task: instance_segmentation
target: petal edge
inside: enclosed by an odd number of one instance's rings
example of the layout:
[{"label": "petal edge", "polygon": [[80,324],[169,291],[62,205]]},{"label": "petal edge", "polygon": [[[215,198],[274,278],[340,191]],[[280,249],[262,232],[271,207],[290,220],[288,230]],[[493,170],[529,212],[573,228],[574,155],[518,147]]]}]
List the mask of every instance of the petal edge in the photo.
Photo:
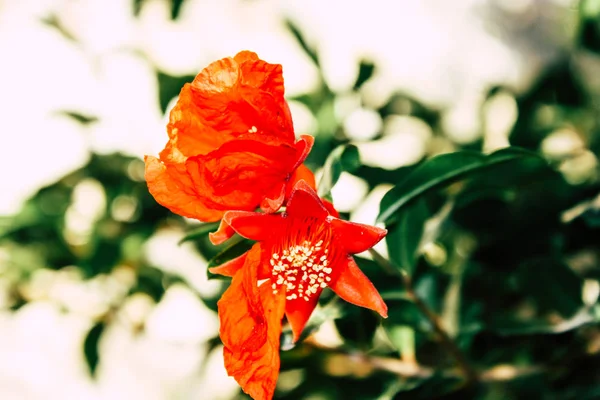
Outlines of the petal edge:
[{"label": "petal edge", "polygon": [[367,250],[371,248],[386,236],[388,230],[369,225],[351,222],[335,218],[330,218],[330,223],[338,239],[347,252],[351,254],[359,253]]},{"label": "petal edge", "polygon": [[364,307],[378,312],[382,317],[387,318],[387,306],[381,297],[379,293],[372,283],[359,268],[352,257],[348,257],[347,263],[341,270],[339,275],[330,286],[333,291],[346,301],[361,307]]}]

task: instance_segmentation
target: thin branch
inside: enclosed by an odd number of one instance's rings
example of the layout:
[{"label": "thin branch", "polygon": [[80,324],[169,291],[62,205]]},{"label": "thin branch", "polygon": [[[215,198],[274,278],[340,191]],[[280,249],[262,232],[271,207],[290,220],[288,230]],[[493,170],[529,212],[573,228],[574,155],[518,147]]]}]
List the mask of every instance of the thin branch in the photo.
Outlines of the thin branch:
[{"label": "thin branch", "polygon": [[[459,368],[452,368],[439,370],[431,367],[403,361],[396,358],[368,355],[363,352],[346,349],[342,347],[332,347],[319,342],[312,337],[303,341],[303,345],[326,353],[348,356],[348,362],[360,362],[365,363],[377,370],[391,373],[403,378],[414,378],[427,379],[435,375],[439,375],[449,378],[457,378],[464,377],[464,371]],[[522,367],[508,364],[499,364],[487,369],[476,372],[480,382],[488,383],[508,381],[541,374],[547,372],[546,368],[535,365]]]},{"label": "thin branch", "polygon": [[388,271],[397,271],[402,279],[408,296],[414,303],[422,314],[428,319],[439,339],[441,344],[454,359],[465,377],[467,386],[473,384],[479,379],[477,374],[471,366],[462,352],[443,327],[438,315],[434,313],[420,297],[416,293],[414,289],[411,277],[402,269],[397,267],[374,249],[369,250],[375,261]]}]

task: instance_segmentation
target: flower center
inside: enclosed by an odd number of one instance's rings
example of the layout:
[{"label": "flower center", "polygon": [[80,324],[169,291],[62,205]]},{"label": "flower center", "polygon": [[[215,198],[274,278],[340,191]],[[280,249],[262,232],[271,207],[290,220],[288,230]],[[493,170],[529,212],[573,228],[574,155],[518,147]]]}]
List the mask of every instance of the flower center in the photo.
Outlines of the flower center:
[{"label": "flower center", "polygon": [[284,249],[280,252],[274,252],[271,257],[270,262],[272,269],[272,278],[271,278],[273,293],[275,294],[283,287],[285,287],[287,300],[303,299],[307,301],[321,289],[326,287],[331,280],[331,276],[332,268],[330,267],[331,261],[328,249],[322,249],[323,240],[320,240],[314,244],[306,240],[299,245],[294,245]]}]

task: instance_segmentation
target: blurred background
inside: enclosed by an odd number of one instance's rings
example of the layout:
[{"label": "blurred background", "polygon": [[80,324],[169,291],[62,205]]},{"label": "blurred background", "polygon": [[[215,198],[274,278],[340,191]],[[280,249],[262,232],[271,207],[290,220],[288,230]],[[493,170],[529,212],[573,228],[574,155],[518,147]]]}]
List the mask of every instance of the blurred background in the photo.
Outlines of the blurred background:
[{"label": "blurred background", "polygon": [[[330,192],[336,207],[349,220],[374,224],[382,196],[426,158],[460,150],[494,151],[514,144],[542,154],[553,168],[550,172],[523,165],[479,179],[489,185],[445,207],[456,186],[436,193],[428,201],[429,213],[401,239],[416,242],[415,286],[483,377],[477,389],[458,386],[456,372],[428,325],[410,303],[397,277],[390,277],[365,256],[360,262],[393,310],[384,325],[370,312],[345,307],[325,296],[309,330],[314,333],[307,342],[294,347],[283,341],[282,370],[276,398],[302,399],[485,398],[600,398],[600,310],[596,307],[600,286],[600,206],[598,170],[600,143],[600,0],[369,0],[343,1],[223,0],[0,0],[0,121],[4,147],[0,165],[0,399],[243,399],[238,386],[224,371],[215,305],[228,282],[207,277],[206,264],[223,249],[209,246],[204,232],[179,245],[179,241],[199,223],[178,217],[154,202],[145,185],[143,155],[159,153],[167,141],[166,120],[182,86],[210,62],[248,48],[270,63],[281,63],[296,132],[316,135],[316,145],[307,163],[318,174],[328,155],[337,145],[351,143],[357,147],[361,163],[343,174]],[[392,257],[396,247],[392,238],[376,248]]]}]

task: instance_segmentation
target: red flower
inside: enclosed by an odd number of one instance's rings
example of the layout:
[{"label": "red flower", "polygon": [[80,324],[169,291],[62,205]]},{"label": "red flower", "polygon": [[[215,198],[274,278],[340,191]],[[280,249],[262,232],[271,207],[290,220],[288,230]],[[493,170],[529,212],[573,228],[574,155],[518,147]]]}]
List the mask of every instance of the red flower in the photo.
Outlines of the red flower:
[{"label": "red flower", "polygon": [[219,220],[226,210],[255,210],[258,206],[266,212],[275,212],[280,208],[295,181],[310,173],[302,164],[313,144],[312,136],[303,136],[296,143],[290,112],[285,100],[281,65],[271,64],[259,59],[255,53],[244,51],[231,58],[227,58],[214,62],[197,75],[192,83],[184,85],[177,103],[171,112],[168,127],[169,141],[159,157],[146,156],[146,178],[150,192],[159,203],[180,215],[208,222]]},{"label": "red flower", "polygon": [[[292,193],[284,213],[268,214],[239,211],[226,212],[216,237],[221,231],[231,229],[243,236],[258,241],[249,252],[221,266],[212,268],[211,272],[233,277],[231,285],[217,304],[221,323],[220,334],[223,344],[226,369],[239,383],[245,392],[255,399],[270,399],[273,395],[279,371],[279,340],[284,312],[293,332],[295,342],[298,338],[315,307],[323,289],[328,286],[343,299],[353,304],[374,310],[387,318],[387,307],[370,281],[359,269],[351,255],[371,248],[386,235],[385,229],[344,221],[332,216],[312,188],[303,181],[298,181]],[[259,286],[257,281],[268,279]]]}]

